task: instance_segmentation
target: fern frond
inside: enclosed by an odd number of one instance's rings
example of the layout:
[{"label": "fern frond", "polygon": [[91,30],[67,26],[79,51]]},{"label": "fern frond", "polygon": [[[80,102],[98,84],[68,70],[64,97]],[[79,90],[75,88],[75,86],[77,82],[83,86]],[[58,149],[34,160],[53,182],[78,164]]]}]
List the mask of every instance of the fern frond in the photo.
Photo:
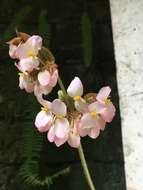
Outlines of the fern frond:
[{"label": "fern frond", "polygon": [[70,170],[70,169],[68,166],[67,168],[60,171],[50,176],[45,177],[44,179],[40,179],[38,166],[37,161],[32,161],[28,160],[30,161],[25,162],[21,168],[20,169],[19,174],[17,179],[22,183],[23,190],[29,190],[43,187],[47,187],[49,188],[52,183],[53,185],[53,180],[59,177],[59,176],[67,174]]},{"label": "fern frond", "polygon": [[21,157],[25,160],[21,167],[20,168],[17,176],[17,180],[22,188],[22,190],[33,190],[39,188],[45,187],[49,188],[50,186],[53,182],[53,180],[62,175],[63,175],[67,174],[70,170],[69,166],[65,169],[59,171],[50,176],[47,176],[43,179],[41,178],[39,170],[40,166],[39,165],[40,156],[41,154],[44,137],[43,135],[39,134],[35,128],[33,127],[31,122],[28,123],[25,123],[23,131],[23,141],[22,146]]}]

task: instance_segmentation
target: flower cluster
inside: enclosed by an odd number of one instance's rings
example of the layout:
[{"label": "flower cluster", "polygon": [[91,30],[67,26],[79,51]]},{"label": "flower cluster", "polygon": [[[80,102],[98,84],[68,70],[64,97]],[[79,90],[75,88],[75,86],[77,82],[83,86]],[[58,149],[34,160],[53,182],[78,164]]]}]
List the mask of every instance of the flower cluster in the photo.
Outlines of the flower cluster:
[{"label": "flower cluster", "polygon": [[72,98],[74,105],[74,109],[69,109],[63,101],[59,99],[56,99],[52,102],[44,100],[42,110],[36,115],[35,125],[40,132],[47,132],[47,137],[50,142],[54,142],[58,146],[63,144],[67,141],[70,146],[75,147],[79,147],[80,143],[80,137],[83,137],[87,135],[92,138],[97,138],[99,135],[101,130],[104,130],[106,122],[111,122],[115,114],[115,108],[109,98],[108,98],[111,90],[109,86],[101,88],[97,95],[93,94],[89,94],[82,98],[83,92],[83,86],[81,80],[77,77],[75,77],[70,84],[67,90],[68,96]]},{"label": "flower cluster", "polygon": [[15,38],[8,42],[9,46],[9,54],[12,59],[16,59],[17,61],[15,65],[19,71],[18,76],[19,74],[19,85],[20,89],[25,89],[25,91],[29,93],[34,92],[34,93],[38,100],[39,100],[39,96],[43,95],[42,94],[46,95],[51,92],[52,88],[57,84],[58,76],[58,74],[57,65],[53,63],[54,59],[48,49],[44,48],[42,45],[42,39],[41,37],[37,35],[29,36],[30,35],[24,33],[18,32],[18,37]]},{"label": "flower cluster", "polygon": [[115,108],[111,101],[109,97],[111,90],[109,86],[104,87],[100,89],[98,93],[90,93],[83,96],[83,85],[80,79],[76,77],[72,80],[69,86],[66,91],[61,88],[63,92],[62,96],[56,99],[51,102],[44,99],[43,96],[49,94],[55,85],[56,86],[59,77],[58,72],[57,66],[53,57],[50,51],[42,46],[42,38],[39,36],[30,36],[24,33],[19,33],[19,37],[15,38],[9,42],[10,47],[9,52],[10,57],[19,61],[15,64],[20,72],[19,77],[19,87],[26,90],[28,92],[34,92],[37,99],[42,106],[41,111],[37,115],[35,121],[35,125],[39,132],[47,132],[47,138],[50,142],[54,142],[56,146],[60,146],[66,142],[72,147],[77,148],[79,147],[81,137],[88,136],[94,139],[98,137],[101,131],[104,130],[106,123],[111,122],[115,114]]}]

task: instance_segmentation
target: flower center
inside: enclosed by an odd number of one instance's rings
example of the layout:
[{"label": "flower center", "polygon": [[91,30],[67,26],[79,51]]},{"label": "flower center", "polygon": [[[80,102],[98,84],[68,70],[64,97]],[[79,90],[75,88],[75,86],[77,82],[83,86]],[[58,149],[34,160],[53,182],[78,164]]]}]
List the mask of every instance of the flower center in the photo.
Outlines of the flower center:
[{"label": "flower center", "polygon": [[32,51],[28,51],[27,54],[29,57],[35,57],[37,55]]},{"label": "flower center", "polygon": [[93,111],[89,114],[93,117],[97,117],[97,112],[95,111]]},{"label": "flower center", "polygon": [[64,118],[64,116],[62,115],[57,115],[56,118],[60,120],[63,120]]},{"label": "flower center", "polygon": [[21,77],[24,77],[24,73],[20,72],[17,74]]},{"label": "flower center", "polygon": [[48,112],[49,111],[48,107],[41,107],[41,110],[45,112]]},{"label": "flower center", "polygon": [[108,98],[104,100],[105,104],[107,104],[111,103],[111,100]]},{"label": "flower center", "polygon": [[74,100],[77,101],[81,100],[81,96],[78,95],[74,97]]}]

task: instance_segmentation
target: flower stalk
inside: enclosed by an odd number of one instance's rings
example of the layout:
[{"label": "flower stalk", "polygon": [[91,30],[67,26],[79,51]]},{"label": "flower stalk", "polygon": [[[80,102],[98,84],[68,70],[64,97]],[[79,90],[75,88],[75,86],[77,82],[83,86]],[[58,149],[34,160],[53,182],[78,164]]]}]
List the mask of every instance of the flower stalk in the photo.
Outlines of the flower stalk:
[{"label": "flower stalk", "polygon": [[63,93],[64,97],[65,100],[68,106],[70,106],[70,102],[69,102],[67,94],[64,86],[62,81],[60,77],[58,79],[58,83]]},{"label": "flower stalk", "polygon": [[81,143],[78,149],[78,151],[81,162],[83,169],[84,174],[90,189],[91,190],[96,190],[94,186],[93,182],[91,178],[91,176],[89,172],[89,171],[85,158],[82,146],[82,145]]},{"label": "flower stalk", "polygon": [[[96,190],[95,188],[92,180],[91,177],[86,161],[83,150],[81,142],[80,145],[78,149],[79,156],[83,170],[85,177],[89,186],[90,190]],[[59,76],[58,83],[62,91],[66,102],[69,106],[71,105],[68,99],[68,98],[65,88],[61,79],[60,78]]]}]

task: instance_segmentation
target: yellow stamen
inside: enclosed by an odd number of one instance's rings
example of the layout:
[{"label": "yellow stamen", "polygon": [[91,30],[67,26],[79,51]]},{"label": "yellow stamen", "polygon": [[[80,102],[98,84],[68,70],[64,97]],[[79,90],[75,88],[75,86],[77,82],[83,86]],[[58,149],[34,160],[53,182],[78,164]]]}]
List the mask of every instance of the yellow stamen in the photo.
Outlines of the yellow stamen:
[{"label": "yellow stamen", "polygon": [[74,97],[74,100],[77,101],[81,100],[81,96],[78,95]]},{"label": "yellow stamen", "polygon": [[104,100],[105,104],[107,104],[111,103],[111,100],[108,98]]},{"label": "yellow stamen", "polygon": [[62,115],[57,115],[56,118],[60,120],[64,119],[64,116]]},{"label": "yellow stamen", "polygon": [[93,111],[89,114],[93,117],[97,117],[97,112],[95,111]]},{"label": "yellow stamen", "polygon": [[36,56],[34,52],[32,51],[28,51],[27,54],[29,57],[35,57]]},{"label": "yellow stamen", "polygon": [[24,77],[24,73],[20,72],[17,74],[21,77]]},{"label": "yellow stamen", "polygon": [[41,107],[41,110],[45,112],[48,112],[49,111],[48,107]]}]

